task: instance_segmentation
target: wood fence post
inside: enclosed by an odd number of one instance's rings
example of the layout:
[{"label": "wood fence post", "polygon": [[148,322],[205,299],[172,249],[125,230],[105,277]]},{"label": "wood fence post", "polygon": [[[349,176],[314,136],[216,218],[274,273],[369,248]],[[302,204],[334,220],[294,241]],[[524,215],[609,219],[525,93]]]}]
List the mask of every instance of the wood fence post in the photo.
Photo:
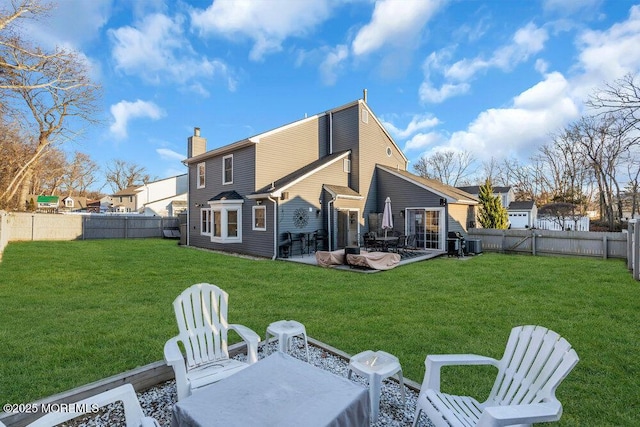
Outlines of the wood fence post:
[{"label": "wood fence post", "polygon": [[608,257],[608,242],[607,237],[605,234],[603,237],[603,259],[607,259]]}]

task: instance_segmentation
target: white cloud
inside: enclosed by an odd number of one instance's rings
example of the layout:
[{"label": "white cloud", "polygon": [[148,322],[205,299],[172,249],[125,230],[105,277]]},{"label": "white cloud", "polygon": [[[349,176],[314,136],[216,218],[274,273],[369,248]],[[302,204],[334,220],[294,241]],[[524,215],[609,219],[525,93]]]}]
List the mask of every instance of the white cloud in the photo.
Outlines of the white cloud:
[{"label": "white cloud", "polygon": [[277,0],[264,1],[242,0],[217,0],[205,10],[195,10],[191,12],[192,25],[203,34],[219,34],[230,39],[241,37],[250,39],[254,43],[249,56],[253,60],[261,60],[268,54],[280,51],[284,40],[290,36],[301,37],[305,36],[318,25],[327,19],[331,11],[328,0],[303,1]]},{"label": "white cloud", "polygon": [[579,61],[575,68],[579,73],[574,80],[575,90],[575,96],[585,97],[596,87],[601,87],[605,81],[611,83],[629,73],[636,74],[640,69],[640,13],[640,6],[636,5],[630,8],[629,19],[615,24],[605,31],[595,31],[591,30],[583,32],[578,39]]},{"label": "white cloud", "polygon": [[430,82],[426,81],[420,85],[419,92],[420,100],[424,102],[439,103],[449,98],[465,93],[469,91],[470,85],[466,83],[457,84],[445,83],[439,88],[432,86]]},{"label": "white cloud", "polygon": [[348,56],[348,47],[345,45],[339,45],[328,53],[320,66],[320,72],[323,82],[327,85],[334,85],[337,79],[337,73]]},{"label": "white cloud", "polygon": [[169,160],[173,161],[174,160],[181,161],[185,159],[186,157],[184,153],[179,153],[169,149],[165,148],[159,148],[155,150],[161,158],[163,160]]},{"label": "white cloud", "polygon": [[428,21],[440,8],[444,2],[439,0],[377,0],[371,22],[360,29],[352,44],[353,53],[357,56],[369,54],[387,45],[396,46],[405,46],[413,40],[419,40],[418,36]]},{"label": "white cloud", "polygon": [[514,98],[511,107],[500,109],[490,109],[483,112],[470,124],[466,131],[459,131],[451,135],[447,145],[453,149],[470,151],[478,160],[488,160],[492,157],[505,158],[517,155],[524,159],[531,155],[541,144],[548,142],[549,134],[555,132],[579,116],[579,110],[577,104],[570,96],[569,82],[559,73],[549,73],[545,79]]},{"label": "white cloud", "polygon": [[112,55],[116,64],[116,68],[127,74],[139,76],[148,82],[155,84],[165,83],[167,79],[173,82],[184,84],[195,79],[206,77],[211,78],[218,77],[225,81],[229,90],[235,90],[236,80],[226,63],[217,59],[209,59],[195,52],[191,44],[183,32],[183,18],[179,15],[172,18],[162,14],[154,13],[145,17],[135,26],[127,26],[109,31],[113,45]]},{"label": "white cloud", "polygon": [[114,120],[110,128],[110,132],[120,139],[127,137],[127,126],[130,120],[140,118],[149,118],[153,120],[157,120],[165,116],[165,114],[155,103],[141,100],[136,100],[135,102],[123,101],[120,102],[111,106],[110,110]]},{"label": "white cloud", "polygon": [[443,137],[443,135],[437,132],[431,132],[427,133],[419,133],[413,136],[410,140],[406,141],[404,148],[404,151],[420,150],[424,150],[429,147],[433,147],[433,149],[437,149],[438,145],[442,143],[446,142],[446,138]]},{"label": "white cloud", "polygon": [[439,119],[430,115],[426,114],[424,115],[414,115],[408,124],[405,129],[400,129],[391,123],[383,120],[381,120],[384,127],[391,133],[394,138],[404,139],[418,132],[435,127],[440,123]]},{"label": "white cloud", "polygon": [[[491,68],[496,68],[506,71],[510,71],[517,65],[528,60],[532,56],[541,51],[548,39],[548,33],[546,29],[537,27],[534,23],[529,23],[516,31],[512,38],[512,42],[499,48],[487,60],[481,56],[473,58],[465,58],[457,61],[450,65],[445,63],[452,56],[453,50],[448,48],[436,53],[431,53],[424,62],[425,79],[419,88],[419,95],[422,102],[438,103],[452,97],[466,93],[470,87],[468,82],[474,78],[476,74]],[[439,88],[434,85],[432,78],[434,74],[441,74],[445,80]]]}]

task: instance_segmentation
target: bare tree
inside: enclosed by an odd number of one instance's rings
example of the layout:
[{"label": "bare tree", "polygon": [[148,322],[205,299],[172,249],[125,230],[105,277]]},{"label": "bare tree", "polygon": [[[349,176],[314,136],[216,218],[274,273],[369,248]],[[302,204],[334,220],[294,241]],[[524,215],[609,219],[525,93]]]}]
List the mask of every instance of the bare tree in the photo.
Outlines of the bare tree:
[{"label": "bare tree", "polygon": [[4,115],[11,113],[12,117],[30,137],[35,143],[28,143],[28,153],[6,185],[0,188],[0,205],[5,204],[19,193],[21,200],[26,198],[35,168],[39,160],[50,152],[47,148],[62,144],[76,135],[78,131],[71,126],[84,122],[95,123],[97,101],[100,91],[99,87],[91,82],[86,64],[74,52],[56,48],[53,52],[46,52],[37,47],[33,47],[20,36],[15,25],[18,19],[29,14],[40,14],[46,9],[36,0],[13,0],[13,10],[0,12],[0,86],[0,94],[8,106],[4,111]]},{"label": "bare tree", "polygon": [[429,156],[422,156],[413,167],[415,172],[419,175],[426,178],[436,179],[443,183],[454,186],[464,185],[468,179],[474,172],[472,168],[475,160],[470,152],[458,152],[451,150],[445,150],[433,154]]},{"label": "bare tree", "polygon": [[62,179],[62,191],[68,195],[76,195],[86,197],[91,186],[96,183],[98,173],[100,168],[87,154],[76,151],[72,160],[68,164]]},{"label": "bare tree", "polygon": [[608,83],[602,88],[595,91],[588,101],[587,105],[598,111],[600,115],[614,113],[620,120],[622,124],[620,132],[625,133],[634,128],[640,131],[640,84],[632,74],[627,74],[622,78],[617,80],[613,83]]},{"label": "bare tree", "polygon": [[141,185],[153,181],[144,167],[133,163],[118,159],[115,159],[106,168],[106,181],[109,185],[114,193],[135,185]]}]

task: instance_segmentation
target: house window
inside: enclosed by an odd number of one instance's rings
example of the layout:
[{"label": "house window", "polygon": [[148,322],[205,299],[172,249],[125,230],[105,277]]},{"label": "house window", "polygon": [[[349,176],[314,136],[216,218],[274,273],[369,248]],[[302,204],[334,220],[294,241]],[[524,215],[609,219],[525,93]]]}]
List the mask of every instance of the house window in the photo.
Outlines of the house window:
[{"label": "house window", "polygon": [[352,172],[351,171],[351,164],[349,159],[344,159],[343,162],[343,172],[348,173]]},{"label": "house window", "polygon": [[253,230],[262,231],[266,231],[266,206],[253,206],[253,218],[252,222],[253,226]]},{"label": "house window", "polygon": [[229,184],[233,183],[233,155],[223,156],[223,184]]},{"label": "house window", "polygon": [[242,201],[233,200],[235,201],[211,202],[212,222],[212,241],[220,243],[242,243]]},{"label": "house window", "polygon": [[204,235],[211,235],[211,210],[209,209],[201,209],[201,234]]},{"label": "house window", "polygon": [[65,202],[65,206],[69,208],[73,208],[74,207],[74,203],[73,199],[66,199]]},{"label": "house window", "polygon": [[203,162],[204,163],[199,163],[197,166],[197,188],[204,188],[205,186],[205,173],[206,169],[205,167],[205,163]]}]

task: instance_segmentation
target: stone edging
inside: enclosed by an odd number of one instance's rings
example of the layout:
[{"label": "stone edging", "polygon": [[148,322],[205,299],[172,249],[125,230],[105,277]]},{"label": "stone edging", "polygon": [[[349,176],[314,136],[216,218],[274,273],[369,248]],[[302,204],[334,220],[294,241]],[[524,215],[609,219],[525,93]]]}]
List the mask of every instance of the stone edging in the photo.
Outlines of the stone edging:
[{"label": "stone edging", "polygon": [[[143,366],[94,382],[33,402],[32,407],[40,407],[47,404],[68,403],[73,403],[94,395],[114,388],[126,383],[131,383],[136,391],[140,392],[163,382],[174,379],[173,369],[163,361],[159,361]],[[8,414],[0,411],[0,421],[10,427],[23,427],[41,416],[41,413],[22,413]],[[308,337],[309,344],[316,346],[331,354],[348,360],[351,355],[315,339]],[[228,349],[230,357],[246,352],[246,344],[241,342],[231,345]],[[414,381],[404,378],[405,385],[416,392],[420,391],[420,385]],[[389,378],[398,381],[393,376]]]}]

